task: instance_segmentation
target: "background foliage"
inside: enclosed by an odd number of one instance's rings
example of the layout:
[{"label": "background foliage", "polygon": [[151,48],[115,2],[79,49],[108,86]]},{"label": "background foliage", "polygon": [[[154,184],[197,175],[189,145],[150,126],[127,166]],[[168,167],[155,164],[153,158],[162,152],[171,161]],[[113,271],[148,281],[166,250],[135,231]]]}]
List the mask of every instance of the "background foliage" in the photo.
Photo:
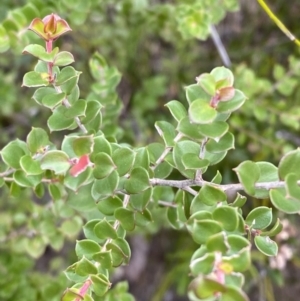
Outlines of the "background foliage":
[{"label": "background foliage", "polygon": [[[236,176],[232,169],[245,160],[264,160],[277,164],[281,156],[299,145],[299,67],[300,63],[298,49],[271,23],[255,1],[148,1],[144,0],[104,1],[46,1],[33,0],[29,1],[2,1],[0,34],[1,94],[0,124],[2,133],[0,143],[1,148],[17,137],[24,141],[32,126],[45,128],[49,112],[31,99],[32,91],[21,87],[23,75],[34,67],[36,59],[20,54],[28,43],[41,43],[34,34],[25,30],[32,19],[56,12],[68,21],[73,31],[58,41],[59,48],[72,52],[75,58],[74,68],[83,72],[79,82],[82,99],[102,98],[107,105],[103,120],[103,132],[109,136],[116,136],[119,142],[137,147],[160,140],[154,126],[156,120],[172,121],[165,105],[169,100],[177,99],[184,103],[184,86],[194,82],[195,76],[222,64],[218,51],[209,37],[209,27],[215,23],[232,61],[232,69],[236,79],[235,87],[243,91],[249,99],[242,108],[230,118],[230,127],[236,138],[236,148],[206,176],[211,179],[219,169],[225,183],[237,182]],[[53,186],[42,199],[27,190],[20,191],[12,186],[2,186],[0,204],[0,300],[59,300],[62,293],[69,284],[61,271],[75,261],[74,238],[84,238],[81,230],[86,221],[97,217],[92,213],[80,212],[58,200],[55,204],[55,214],[44,209],[50,199],[60,199],[60,192]],[[197,247],[186,234],[172,230],[161,211],[157,210],[154,215],[155,226],[135,230],[129,239],[133,252],[130,266],[118,270],[111,281],[129,280],[131,290],[138,300],[183,300],[189,282],[188,273],[188,261]],[[272,300],[280,300],[280,295],[291,294],[289,301],[294,296],[298,277],[297,221],[295,217],[284,220],[284,234],[277,238],[281,257],[280,261],[269,261],[253,250],[255,261],[247,276],[246,289],[255,299],[259,295]],[[288,6],[285,1],[277,1],[272,7],[296,36],[300,36],[297,23],[300,7],[296,2]],[[106,62],[102,61],[103,75],[99,75],[93,68],[96,59],[95,52],[99,52]],[[249,212],[262,202],[252,198],[246,205]],[[160,198],[168,202],[174,195],[171,189],[163,192]],[[64,133],[53,132],[54,142],[61,142]],[[126,290],[126,283],[120,283],[111,294]],[[291,285],[286,291],[278,288],[285,282]],[[264,205],[271,206],[266,199],[262,201]],[[200,10],[201,15],[193,13]]]}]

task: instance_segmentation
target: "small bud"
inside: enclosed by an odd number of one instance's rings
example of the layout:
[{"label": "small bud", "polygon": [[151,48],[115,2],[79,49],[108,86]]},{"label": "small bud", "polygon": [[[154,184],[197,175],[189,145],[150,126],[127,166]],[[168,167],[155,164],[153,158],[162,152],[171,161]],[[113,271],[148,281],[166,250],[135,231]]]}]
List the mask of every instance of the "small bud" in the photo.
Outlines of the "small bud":
[{"label": "small bud", "polygon": [[66,32],[71,31],[70,27],[66,21],[55,14],[50,14],[52,15],[48,15],[42,19],[38,18],[35,18],[31,23],[28,29],[34,32],[46,41],[51,41],[55,40]]}]

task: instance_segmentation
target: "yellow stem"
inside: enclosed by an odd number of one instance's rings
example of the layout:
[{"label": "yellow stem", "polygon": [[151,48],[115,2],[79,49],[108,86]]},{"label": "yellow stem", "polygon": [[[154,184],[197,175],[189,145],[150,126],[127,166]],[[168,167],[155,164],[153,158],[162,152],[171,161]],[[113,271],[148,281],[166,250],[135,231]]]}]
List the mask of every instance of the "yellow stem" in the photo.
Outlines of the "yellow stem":
[{"label": "yellow stem", "polygon": [[275,23],[281,30],[290,40],[294,42],[299,46],[300,46],[300,42],[286,27],[276,16],[271,10],[264,0],[257,0],[260,5],[265,11],[268,15]]}]

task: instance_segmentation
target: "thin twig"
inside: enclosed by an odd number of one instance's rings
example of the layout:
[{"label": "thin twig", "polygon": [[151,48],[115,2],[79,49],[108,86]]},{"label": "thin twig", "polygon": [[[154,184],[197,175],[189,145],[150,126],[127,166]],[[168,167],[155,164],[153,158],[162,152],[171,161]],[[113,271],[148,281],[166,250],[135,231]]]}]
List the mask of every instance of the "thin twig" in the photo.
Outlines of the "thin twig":
[{"label": "thin twig", "polygon": [[264,0],[257,0],[260,5],[265,11],[268,15],[280,29],[290,40],[294,42],[299,46],[300,46],[300,42],[287,28],[276,16],[271,10]]},{"label": "thin twig", "polygon": [[[208,140],[208,138],[205,138],[202,142],[201,144],[199,156],[200,159],[204,159],[205,153],[205,145],[207,144]],[[202,180],[202,171],[201,169],[197,169],[195,177],[196,180],[198,181]]]},{"label": "thin twig", "polygon": [[177,208],[177,205],[173,203],[160,200],[159,199],[158,204],[162,206],[167,207]]},{"label": "thin twig", "polygon": [[221,58],[223,62],[223,63],[226,67],[230,67],[231,65],[231,61],[224,45],[215,26],[213,25],[211,25],[210,30],[211,36],[214,43]]},{"label": "thin twig", "polygon": [[[175,187],[181,189],[185,189],[188,187],[194,186],[201,187],[205,185],[209,185],[215,187],[224,191],[233,190],[244,190],[244,189],[243,185],[239,183],[237,184],[218,184],[212,183],[202,180],[194,180],[190,179],[186,180],[169,180],[163,179],[153,178],[149,180],[151,185],[156,186],[166,186]],[[254,186],[255,189],[266,190],[268,190],[276,188],[282,188],[286,186],[286,183],[283,181],[276,181],[272,182],[268,182],[256,183]],[[300,180],[296,183],[300,186]]]},{"label": "thin twig", "polygon": [[[164,160],[165,158],[170,152],[173,148],[171,147],[166,147],[162,154],[161,155],[156,161],[155,164],[150,168],[153,170],[155,170],[159,164],[161,164]],[[174,142],[178,142],[182,137],[183,135],[180,133],[179,132],[175,138],[174,137]]]},{"label": "thin twig", "polygon": [[15,169],[9,169],[5,171],[1,173],[0,174],[0,178],[3,178],[15,172]]}]

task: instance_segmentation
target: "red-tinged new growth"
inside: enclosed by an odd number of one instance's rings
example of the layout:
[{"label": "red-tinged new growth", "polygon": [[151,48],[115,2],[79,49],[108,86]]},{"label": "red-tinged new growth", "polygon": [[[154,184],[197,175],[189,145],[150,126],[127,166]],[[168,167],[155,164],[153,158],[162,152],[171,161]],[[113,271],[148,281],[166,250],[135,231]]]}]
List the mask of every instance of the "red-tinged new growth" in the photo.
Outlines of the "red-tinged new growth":
[{"label": "red-tinged new growth", "polygon": [[[52,13],[51,15],[48,15],[43,18],[44,19],[36,18],[32,21],[28,29],[34,32],[46,41],[46,52],[51,53],[53,46],[53,41],[54,41],[66,32],[71,31],[70,27],[66,21],[57,15]],[[53,63],[49,62],[48,65],[49,82],[51,83],[54,81],[52,69],[53,69]]]},{"label": "red-tinged new growth", "polygon": [[48,15],[42,19],[38,18],[35,18],[31,23],[28,29],[34,32],[46,41],[53,41],[65,33],[72,30],[68,24],[65,20],[61,18],[57,15],[52,13],[51,15]]},{"label": "red-tinged new growth", "polygon": [[90,161],[89,156],[90,155],[86,154],[77,159],[69,161],[71,162],[69,163],[74,164],[70,170],[70,175],[74,177],[76,177],[85,171],[89,166],[93,166],[93,163]]},{"label": "red-tinged new growth", "polygon": [[92,282],[89,278],[83,285],[80,289],[79,293],[80,297],[77,297],[75,301],[79,301],[83,299],[86,294],[89,288],[92,284]]}]

